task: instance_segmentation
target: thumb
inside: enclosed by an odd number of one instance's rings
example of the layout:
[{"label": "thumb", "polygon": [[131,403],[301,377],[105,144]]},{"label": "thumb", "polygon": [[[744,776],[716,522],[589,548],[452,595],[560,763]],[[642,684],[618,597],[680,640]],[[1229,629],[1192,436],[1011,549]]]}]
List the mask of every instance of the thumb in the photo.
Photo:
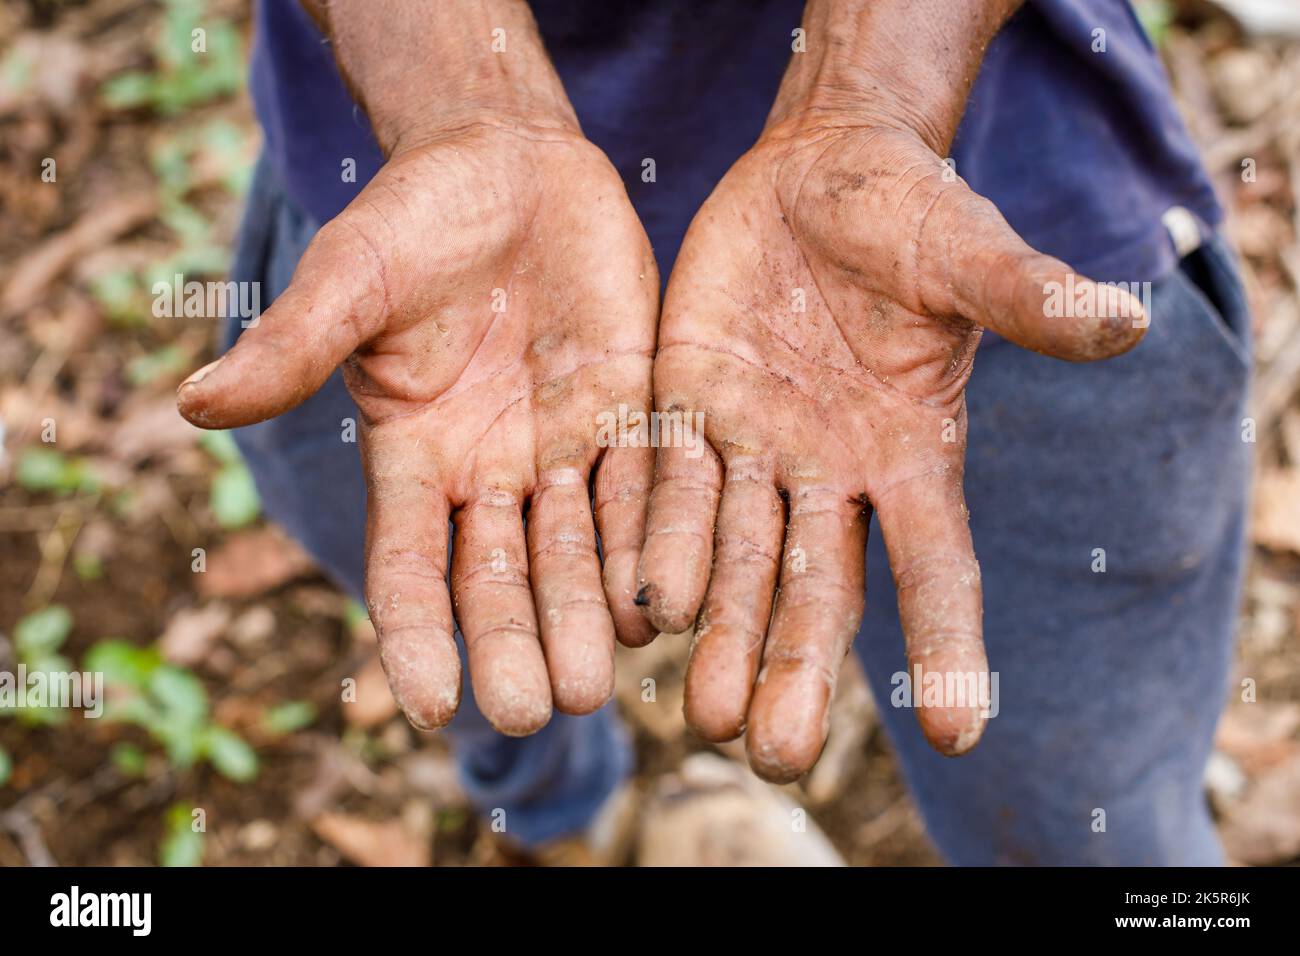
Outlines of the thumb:
[{"label": "thumb", "polygon": [[952,216],[932,215],[926,225],[931,234],[920,245],[937,259],[919,273],[939,279],[922,293],[927,308],[938,315],[960,315],[1025,348],[1069,361],[1092,361],[1122,354],[1140,342],[1149,321],[1141,301],[1123,286],[1098,283],[1077,274],[1064,262],[1035,251],[1018,236],[992,203],[960,185],[950,191],[958,200],[949,206]]},{"label": "thumb", "polygon": [[201,428],[220,429],[251,425],[287,412],[313,395],[344,360],[377,333],[382,324],[385,298],[382,272],[373,249],[351,225],[338,218],[322,228],[304,254],[290,284],[269,309],[243,332],[234,347],[221,358],[194,373],[177,389],[177,407],[184,418]]}]

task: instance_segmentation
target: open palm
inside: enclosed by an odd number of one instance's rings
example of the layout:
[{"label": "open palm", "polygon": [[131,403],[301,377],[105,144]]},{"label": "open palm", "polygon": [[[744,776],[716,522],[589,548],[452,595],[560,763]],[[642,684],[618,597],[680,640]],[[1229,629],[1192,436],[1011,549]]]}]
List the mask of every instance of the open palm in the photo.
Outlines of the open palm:
[{"label": "open palm", "polygon": [[[791,780],[810,769],[825,742],[828,705],[838,669],[862,618],[866,533],[874,508],[890,554],[911,664],[932,672],[973,676],[984,672],[980,582],[961,488],[966,432],[964,393],[983,326],[1027,347],[1076,361],[1124,352],[1142,336],[1141,307],[1125,293],[1069,277],[1069,268],[1026,247],[989,202],[974,194],[912,132],[827,122],[773,130],[733,167],[695,218],[668,286],[654,374],[657,407],[702,412],[711,453],[692,459],[680,449],[660,449],[640,573],[641,599],[653,624],[672,633],[697,625],[687,680],[686,719],[708,740],[731,739],[746,731],[750,763],[768,779]],[[982,730],[979,701],[919,709],[923,729],[935,748],[954,755],[973,747]],[[1098,294],[1097,318],[1046,317],[1045,290],[1068,281]]]},{"label": "open palm", "polygon": [[[481,123],[401,147],[345,211],[323,227],[303,257],[288,289],[217,365],[182,387],[178,402],[187,419],[206,427],[235,427],[281,414],[314,393],[339,364],[361,414],[361,444],[369,498],[365,587],[393,694],[414,723],[425,728],[446,724],[458,706],[461,681],[453,618],[461,624],[478,707],[499,730],[527,734],[547,723],[553,706],[571,714],[593,711],[612,695],[614,635],[636,644],[648,640],[647,626],[631,602],[651,463],[648,449],[598,447],[601,412],[648,408],[659,282],[647,241],[617,174],[601,152],[571,130]],[[449,518],[455,525],[454,559],[448,576]],[[595,522],[588,484],[595,470]]]}]

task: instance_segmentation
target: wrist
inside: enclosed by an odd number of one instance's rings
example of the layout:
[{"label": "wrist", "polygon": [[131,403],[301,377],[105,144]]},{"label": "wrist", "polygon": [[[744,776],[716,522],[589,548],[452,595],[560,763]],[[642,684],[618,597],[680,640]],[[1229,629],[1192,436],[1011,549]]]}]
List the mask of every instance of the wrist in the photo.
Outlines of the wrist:
[{"label": "wrist", "polygon": [[304,5],[331,41],[341,74],[369,118],[377,140],[385,155],[451,130],[484,123],[580,132],[576,116],[543,46],[527,4],[519,0],[439,0],[437,4],[399,0],[334,3],[304,0]]},{"label": "wrist", "polygon": [[945,155],[954,135],[988,43],[1022,0],[808,0],[803,19],[805,51],[794,53],[767,123],[765,135],[784,130],[828,125],[881,126],[914,132],[935,153]]}]

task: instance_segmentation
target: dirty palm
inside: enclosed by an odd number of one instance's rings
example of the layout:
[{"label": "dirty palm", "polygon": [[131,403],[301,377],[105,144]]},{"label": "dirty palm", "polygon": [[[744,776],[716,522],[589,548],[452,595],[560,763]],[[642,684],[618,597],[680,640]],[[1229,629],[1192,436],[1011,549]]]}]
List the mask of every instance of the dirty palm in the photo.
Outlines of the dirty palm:
[{"label": "dirty palm", "polygon": [[[1128,293],[1078,279],[1096,292],[1101,307],[1083,316],[1045,318],[1045,293],[1072,275],[1065,263],[1036,253],[912,131],[819,112],[783,118],[731,170],[694,219],[665,297],[654,375],[657,407],[702,409],[710,453],[693,459],[672,448],[660,449],[640,572],[641,598],[655,627],[672,633],[696,625],[686,689],[686,720],[702,737],[719,742],[745,733],[750,764],[768,780],[791,781],[810,769],[824,745],[835,677],[863,616],[866,531],[873,508],[886,538],[912,670],[978,678],[986,672],[979,578],[961,486],[967,429],[964,394],[983,326],[1035,351],[1081,362],[1120,353],[1139,341],[1145,318]],[[955,755],[972,748],[984,728],[983,703],[946,700],[917,710],[923,731],[936,750]]]},{"label": "dirty palm", "polygon": [[[279,415],[314,394],[339,364],[362,416],[360,434],[368,492],[366,592],[393,695],[416,726],[442,727],[458,708],[461,680],[453,616],[465,638],[475,698],[484,715],[503,733],[522,736],[542,728],[553,710],[587,714],[612,695],[615,631],[630,643],[645,643],[648,627],[632,602],[652,460],[650,448],[598,447],[596,422],[621,408],[648,411],[659,283],[650,248],[618,176],[600,151],[562,124],[483,123],[399,147],[381,172],[342,214],[322,229],[303,258],[288,289],[224,359],[180,388],[182,414],[204,427],[236,427]],[[448,573],[448,517],[455,526],[454,556]],[[598,527],[603,548],[603,581],[595,534]],[[588,491],[595,472],[594,508]]]}]

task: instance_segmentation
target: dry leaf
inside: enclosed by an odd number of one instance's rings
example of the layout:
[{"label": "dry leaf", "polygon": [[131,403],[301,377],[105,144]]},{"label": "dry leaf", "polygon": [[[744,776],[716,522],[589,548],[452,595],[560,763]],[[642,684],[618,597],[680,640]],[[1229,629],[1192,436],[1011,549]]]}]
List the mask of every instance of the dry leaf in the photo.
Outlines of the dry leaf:
[{"label": "dry leaf", "polygon": [[198,608],[188,608],[180,611],[171,618],[160,641],[160,649],[165,660],[181,666],[192,666],[203,660],[208,654],[214,642],[219,638],[231,619],[231,610],[223,604],[214,603]]},{"label": "dry leaf", "polygon": [[389,720],[399,713],[399,708],[392,695],[377,652],[374,652],[356,675],[356,700],[344,702],[343,713],[345,720],[349,725],[362,728],[372,728]]},{"label": "dry leaf", "polygon": [[1254,497],[1254,511],[1252,527],[1252,538],[1259,545],[1276,550],[1288,550],[1300,553],[1300,469],[1272,469],[1263,471],[1259,476]]},{"label": "dry leaf", "polygon": [[350,861],[362,866],[383,867],[427,867],[433,862],[429,841],[420,838],[400,821],[376,822],[353,816],[335,813],[322,813],[311,820],[311,827],[321,839],[331,845]]},{"label": "dry leaf", "polygon": [[1232,806],[1223,820],[1221,834],[1228,855],[1236,861],[1256,865],[1280,864],[1300,858],[1300,754],[1270,770],[1257,780],[1245,798]]},{"label": "dry leaf", "polygon": [[704,752],[687,757],[678,774],[662,778],[643,812],[637,863],[643,866],[845,866],[844,860],[815,823],[777,788],[759,781],[749,770],[725,758]]},{"label": "dry leaf", "polygon": [[154,190],[100,200],[70,228],[55,233],[40,246],[17,262],[0,297],[0,314],[16,314],[29,308],[39,300],[49,285],[84,254],[149,221],[156,213],[158,200]]},{"label": "dry leaf", "polygon": [[134,403],[114,426],[105,447],[112,459],[130,465],[164,452],[193,446],[196,442],[199,430],[181,417],[176,407],[174,395],[169,393]]},{"label": "dry leaf", "polygon": [[1300,752],[1300,742],[1292,739],[1300,724],[1300,704],[1290,702],[1278,704],[1255,702],[1230,706],[1223,714],[1216,735],[1216,747],[1237,761],[1248,774],[1254,776],[1285,761]]},{"label": "dry leaf", "polygon": [[225,542],[207,555],[205,572],[198,575],[197,588],[201,596],[208,597],[246,598],[257,596],[313,571],[314,564],[302,548],[277,529],[266,527],[232,533]]}]

